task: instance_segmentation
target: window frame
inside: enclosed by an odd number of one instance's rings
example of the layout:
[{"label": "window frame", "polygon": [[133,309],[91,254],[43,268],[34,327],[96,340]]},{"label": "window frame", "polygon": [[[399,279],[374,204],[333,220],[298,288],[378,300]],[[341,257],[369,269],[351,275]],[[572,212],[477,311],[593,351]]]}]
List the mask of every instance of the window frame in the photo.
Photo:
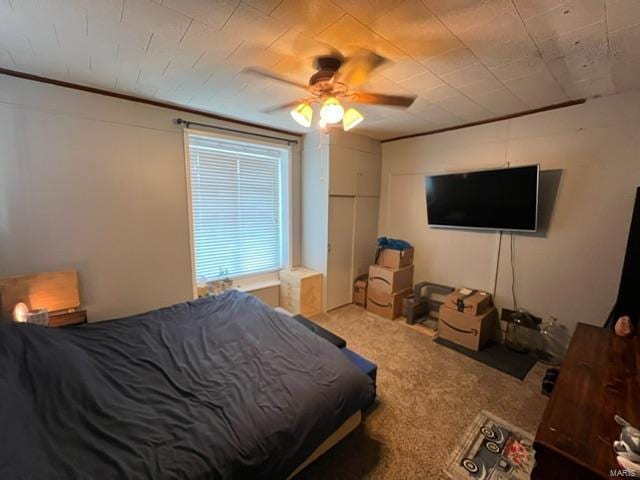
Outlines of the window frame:
[{"label": "window frame", "polygon": [[281,247],[282,263],[281,267],[264,271],[229,277],[235,282],[242,279],[244,283],[256,283],[273,280],[277,280],[277,272],[284,268],[290,268],[292,264],[293,223],[294,221],[292,203],[293,190],[292,175],[292,168],[294,151],[290,142],[286,141],[267,141],[253,137],[248,132],[247,135],[216,132],[188,127],[183,127],[184,160],[187,200],[187,209],[193,297],[197,299],[197,288],[198,282],[196,264],[193,209],[193,197],[191,177],[191,162],[189,142],[189,135],[209,136],[215,139],[226,140],[234,142],[246,142],[250,144],[267,146],[281,149],[288,152],[281,168],[281,187],[280,196],[282,214],[281,237]]}]

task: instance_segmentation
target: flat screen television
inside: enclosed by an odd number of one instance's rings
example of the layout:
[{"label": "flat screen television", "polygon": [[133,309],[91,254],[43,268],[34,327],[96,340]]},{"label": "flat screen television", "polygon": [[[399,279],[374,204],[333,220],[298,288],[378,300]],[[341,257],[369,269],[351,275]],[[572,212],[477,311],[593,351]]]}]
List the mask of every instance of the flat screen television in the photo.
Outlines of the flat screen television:
[{"label": "flat screen television", "polygon": [[537,231],[539,170],[539,164],[515,167],[459,173],[432,175],[425,176],[425,183],[428,223],[432,227],[462,228],[496,230]]}]

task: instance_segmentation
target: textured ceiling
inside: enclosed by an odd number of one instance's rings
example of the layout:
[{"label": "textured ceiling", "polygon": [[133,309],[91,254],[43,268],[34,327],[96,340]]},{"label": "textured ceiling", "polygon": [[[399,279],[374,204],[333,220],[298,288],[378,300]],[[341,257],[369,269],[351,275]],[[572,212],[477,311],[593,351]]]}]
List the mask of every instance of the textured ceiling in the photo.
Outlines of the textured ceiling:
[{"label": "textured ceiling", "polygon": [[367,89],[384,93],[416,93],[420,97],[408,111],[372,106],[362,107],[366,120],[355,130],[382,139],[458,125],[584,97],[609,94],[640,87],[640,0],[308,0],[0,0],[0,67],[174,103],[276,127],[303,132],[286,112],[274,115],[260,114],[260,109],[297,98],[298,89],[239,73],[246,66],[263,66],[305,82],[312,73],[311,57],[328,52],[330,45],[348,54],[363,46],[394,60],[367,83]]}]

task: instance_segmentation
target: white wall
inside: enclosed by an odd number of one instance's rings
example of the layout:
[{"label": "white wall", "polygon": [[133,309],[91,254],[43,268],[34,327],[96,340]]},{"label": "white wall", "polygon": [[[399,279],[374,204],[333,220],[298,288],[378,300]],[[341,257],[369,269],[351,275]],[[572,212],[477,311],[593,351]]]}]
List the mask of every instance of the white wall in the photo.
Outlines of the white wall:
[{"label": "white wall", "polygon": [[[0,75],[0,276],[74,268],[79,272],[82,304],[88,309],[90,321],[137,313],[192,298],[192,284],[183,139],[182,129],[171,122],[176,117],[239,128],[236,124],[215,121],[186,113]],[[297,264],[299,256],[299,147],[293,154],[293,220],[292,261]]]},{"label": "white wall", "polygon": [[[636,188],[640,183],[640,91],[591,100],[585,104],[475,127],[383,144],[383,164],[379,234],[406,239],[415,245],[415,282],[426,280],[493,291],[498,248],[498,233],[492,232],[434,229],[427,227],[423,179],[424,174],[502,166],[508,161],[512,166],[539,163],[542,170],[561,170],[549,226],[544,233],[515,235],[515,286],[518,304],[543,317],[554,315],[571,328],[579,321],[599,325],[604,322],[616,298]],[[500,306],[512,307],[509,234],[504,233],[497,286],[496,303]],[[549,182],[545,181],[541,210],[546,212],[550,206]]]},{"label": "white wall", "polygon": [[326,276],[328,232],[327,228],[328,220],[329,157],[329,137],[318,130],[304,136],[303,142],[301,166],[302,176],[301,184],[302,188],[301,197],[302,206],[301,227],[302,248],[301,253],[301,264]]}]

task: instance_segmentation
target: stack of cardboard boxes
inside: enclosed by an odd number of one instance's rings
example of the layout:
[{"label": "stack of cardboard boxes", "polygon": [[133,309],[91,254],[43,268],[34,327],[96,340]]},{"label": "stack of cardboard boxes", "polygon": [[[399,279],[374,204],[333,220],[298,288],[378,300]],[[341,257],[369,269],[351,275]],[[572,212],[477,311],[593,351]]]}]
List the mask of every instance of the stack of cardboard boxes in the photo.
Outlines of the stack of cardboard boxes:
[{"label": "stack of cardboard boxes", "polygon": [[454,291],[447,296],[439,311],[439,318],[438,335],[442,338],[477,351],[481,349],[493,335],[498,321],[497,310],[493,307],[491,295],[485,292],[463,288]]},{"label": "stack of cardboard boxes", "polygon": [[369,266],[369,275],[366,293],[366,307],[368,311],[390,319],[394,319],[402,314],[403,298],[412,291],[414,267],[413,263],[413,248],[408,248],[404,250],[397,250],[385,249],[380,252],[376,265]]}]

